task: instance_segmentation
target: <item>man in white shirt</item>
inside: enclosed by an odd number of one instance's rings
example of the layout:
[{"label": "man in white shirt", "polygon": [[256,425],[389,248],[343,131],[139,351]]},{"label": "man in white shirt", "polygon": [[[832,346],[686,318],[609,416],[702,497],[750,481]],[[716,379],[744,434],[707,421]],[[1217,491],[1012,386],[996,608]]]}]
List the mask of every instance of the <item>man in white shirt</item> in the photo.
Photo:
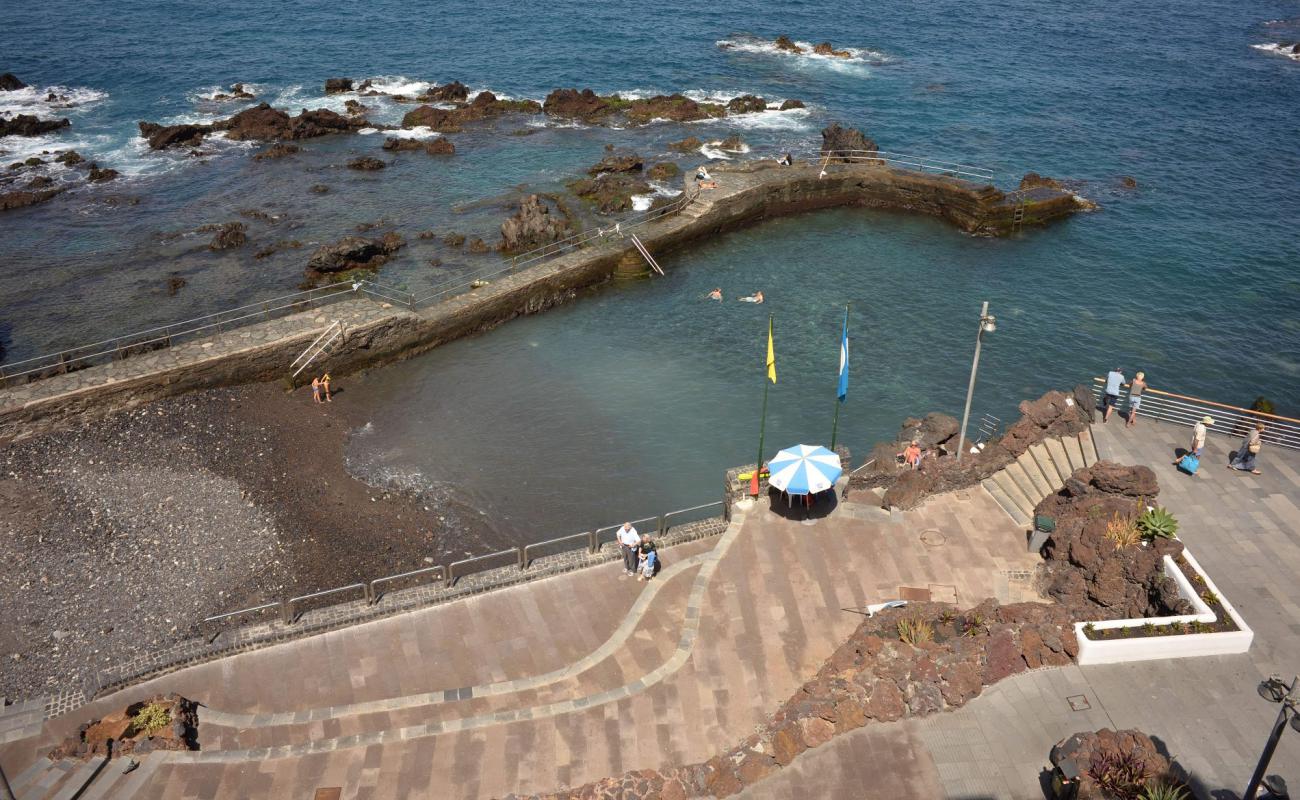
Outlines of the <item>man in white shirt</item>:
[{"label": "man in white shirt", "polygon": [[640,535],[630,522],[625,522],[617,532],[617,540],[622,553],[625,571],[624,577],[634,576],[638,565],[638,550],[640,543]]},{"label": "man in white shirt", "polygon": [[1107,422],[1118,402],[1122,386],[1125,382],[1125,377],[1120,368],[1117,367],[1107,374],[1105,393],[1103,400],[1104,411],[1103,422]]}]

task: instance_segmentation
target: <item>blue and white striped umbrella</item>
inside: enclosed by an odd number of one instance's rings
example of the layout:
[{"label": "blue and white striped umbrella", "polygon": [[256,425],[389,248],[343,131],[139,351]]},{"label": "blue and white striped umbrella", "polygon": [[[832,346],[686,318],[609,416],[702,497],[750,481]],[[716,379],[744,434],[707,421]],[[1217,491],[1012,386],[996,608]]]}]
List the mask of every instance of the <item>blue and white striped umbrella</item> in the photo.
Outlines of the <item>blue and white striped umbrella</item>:
[{"label": "blue and white striped umbrella", "polygon": [[769,485],[795,495],[814,494],[831,488],[842,472],[840,457],[823,446],[810,446],[801,444],[781,451],[768,463],[770,475]]}]

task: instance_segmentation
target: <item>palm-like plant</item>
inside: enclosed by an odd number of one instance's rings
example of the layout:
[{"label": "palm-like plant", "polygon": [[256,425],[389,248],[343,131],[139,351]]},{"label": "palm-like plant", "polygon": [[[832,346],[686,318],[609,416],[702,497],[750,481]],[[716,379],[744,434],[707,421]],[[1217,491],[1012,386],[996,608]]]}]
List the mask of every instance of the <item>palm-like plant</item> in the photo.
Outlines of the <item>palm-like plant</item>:
[{"label": "palm-like plant", "polygon": [[1163,507],[1154,507],[1146,510],[1138,517],[1137,526],[1145,538],[1175,538],[1179,523],[1172,513]]}]

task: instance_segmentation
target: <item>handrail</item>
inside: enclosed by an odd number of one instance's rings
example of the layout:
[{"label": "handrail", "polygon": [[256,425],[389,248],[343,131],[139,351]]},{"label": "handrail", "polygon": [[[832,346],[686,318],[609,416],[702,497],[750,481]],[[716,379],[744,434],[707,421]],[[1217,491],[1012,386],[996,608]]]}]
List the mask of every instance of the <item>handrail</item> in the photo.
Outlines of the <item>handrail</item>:
[{"label": "handrail", "polygon": [[[1300,425],[1300,419],[1292,418],[1220,403],[1203,399],[1164,391],[1147,387],[1142,396],[1144,397],[1148,394],[1154,394],[1229,410],[1252,416],[1264,417],[1288,423]],[[1094,377],[1092,381],[1096,384],[1104,386],[1106,382],[1105,377]],[[1131,384],[1122,384],[1123,388],[1130,388]]]},{"label": "handrail", "polygon": [[515,547],[452,562],[448,567],[445,579],[445,585],[450,588],[457,579],[478,570],[472,570],[463,574],[458,572],[457,568],[482,562],[508,555],[513,557],[517,563],[522,565],[523,557],[523,547]]},{"label": "handrail", "polygon": [[[1209,431],[1232,437],[1243,436],[1247,431],[1249,426],[1257,422],[1268,423],[1260,437],[1266,443],[1300,451],[1300,421],[1287,417],[1149,388],[1141,396],[1142,402],[1137,412],[1139,416],[1186,426],[1193,426],[1204,416],[1212,412],[1220,424],[1210,427]],[[1093,378],[1093,395],[1100,401],[1105,389],[1105,378]],[[1131,384],[1122,384],[1123,388],[1131,388]]]},{"label": "handrail", "polygon": [[365,598],[369,601],[369,585],[359,582],[291,598],[281,603],[282,620],[286,625],[291,624],[296,618],[293,607],[299,602],[359,589],[363,592]]},{"label": "handrail", "polygon": [[814,155],[818,159],[824,159],[823,170],[828,166],[835,166],[829,160],[835,158],[857,163],[869,161],[878,161],[906,167],[913,167],[974,178],[991,183],[996,179],[996,175],[992,170],[919,156],[914,156],[875,150],[851,150],[819,151],[805,150],[800,153],[806,156]]},{"label": "handrail", "polygon": [[379,590],[378,586],[399,580],[435,572],[439,573],[439,580],[446,580],[446,568],[442,564],[429,567],[423,568],[375,579],[369,582],[368,594],[369,598],[369,604],[377,603],[383,595]]},{"label": "handrail", "polygon": [[[598,548],[594,545],[595,539],[595,531],[589,531],[532,543],[524,546],[521,559],[521,568],[526,569],[531,563],[533,559],[531,554],[533,550],[568,542],[581,540],[586,547],[589,553],[595,553]],[[577,549],[575,548],[563,548],[567,549]]]}]

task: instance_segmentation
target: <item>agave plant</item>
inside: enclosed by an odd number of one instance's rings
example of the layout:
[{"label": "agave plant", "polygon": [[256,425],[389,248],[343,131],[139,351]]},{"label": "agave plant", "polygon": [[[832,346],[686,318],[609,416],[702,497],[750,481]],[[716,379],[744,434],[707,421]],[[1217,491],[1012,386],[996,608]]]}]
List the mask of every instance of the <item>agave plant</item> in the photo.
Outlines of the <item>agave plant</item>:
[{"label": "agave plant", "polygon": [[1188,795],[1185,789],[1172,783],[1161,780],[1155,780],[1146,785],[1139,796],[1139,800],[1188,800]]},{"label": "agave plant", "polygon": [[1098,753],[1093,756],[1089,768],[1089,775],[1106,796],[1136,800],[1141,797],[1151,776],[1149,767],[1137,752],[1128,751]]},{"label": "agave plant", "polygon": [[1147,538],[1175,538],[1178,527],[1178,523],[1173,514],[1163,507],[1153,507],[1146,510],[1137,518],[1137,526],[1143,536]]},{"label": "agave plant", "polygon": [[932,623],[919,618],[906,618],[898,620],[897,629],[900,640],[905,643],[914,646],[921,643],[933,641],[934,637],[934,629]]}]

